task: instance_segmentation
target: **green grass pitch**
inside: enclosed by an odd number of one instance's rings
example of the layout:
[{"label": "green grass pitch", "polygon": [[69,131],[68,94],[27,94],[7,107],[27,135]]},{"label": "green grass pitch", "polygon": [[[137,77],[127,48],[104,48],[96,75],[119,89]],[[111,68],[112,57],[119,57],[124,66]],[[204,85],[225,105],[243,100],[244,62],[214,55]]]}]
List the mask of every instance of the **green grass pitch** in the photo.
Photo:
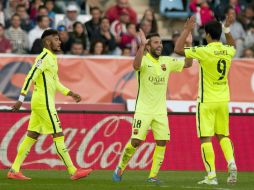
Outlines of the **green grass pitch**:
[{"label": "green grass pitch", "polygon": [[160,186],[144,182],[149,172],[150,171],[125,171],[122,182],[118,183],[113,183],[111,179],[112,171],[95,170],[91,175],[84,179],[75,181],[71,181],[66,171],[48,170],[24,170],[23,173],[29,177],[34,178],[30,181],[24,181],[10,180],[6,178],[7,170],[0,170],[0,190],[150,190],[161,189],[182,190],[184,189],[189,190],[194,189],[204,190],[208,189],[219,190],[254,190],[254,172],[240,172],[238,175],[238,183],[235,185],[227,185],[226,180],[227,176],[227,172],[218,172],[217,176],[218,176],[219,186],[197,185],[197,181],[201,180],[204,176],[206,172],[178,171],[160,171],[159,177],[162,182]]}]

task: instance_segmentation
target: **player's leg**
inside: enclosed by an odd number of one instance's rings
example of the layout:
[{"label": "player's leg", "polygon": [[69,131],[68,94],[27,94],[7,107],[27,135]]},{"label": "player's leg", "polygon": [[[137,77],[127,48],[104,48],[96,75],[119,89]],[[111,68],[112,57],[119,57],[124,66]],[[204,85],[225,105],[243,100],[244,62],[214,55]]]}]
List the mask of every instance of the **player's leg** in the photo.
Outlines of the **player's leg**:
[{"label": "player's leg", "polygon": [[20,171],[20,168],[25,159],[28,155],[30,151],[31,148],[36,141],[40,134],[37,132],[36,128],[37,128],[39,124],[38,117],[35,112],[32,111],[30,118],[27,135],[26,135],[24,139],[19,146],[17,154],[15,159],[12,165],[10,170],[7,175],[8,178],[11,179],[20,179],[27,180],[32,178],[25,177]]},{"label": "player's leg", "polygon": [[45,134],[50,134],[52,135],[57,154],[58,154],[59,158],[62,160],[66,167],[68,172],[70,175],[72,180],[75,180],[80,178],[85,177],[92,171],[91,169],[85,170],[81,169],[77,169],[74,165],[71,159],[64,141],[64,136],[62,132],[61,122],[60,121],[57,113],[55,109],[52,109],[48,110],[41,110],[40,114],[41,118],[41,122],[43,126],[41,128],[42,133]]},{"label": "player's leg", "polygon": [[234,151],[233,144],[229,137],[229,117],[228,104],[229,103],[226,102],[218,104],[218,109],[215,126],[215,130],[216,136],[218,140],[220,143],[221,148],[224,154],[224,156],[228,164],[228,166],[229,176],[227,180],[228,183],[236,183],[237,181],[237,169],[234,156]]},{"label": "player's leg", "polygon": [[203,184],[216,185],[218,184],[216,176],[215,163],[215,156],[213,147],[212,142],[211,140],[214,135],[214,128],[215,112],[214,107],[212,103],[198,103],[197,107],[196,118],[198,137],[200,138],[201,146],[201,152],[203,163],[206,169],[207,173],[207,175],[204,180],[203,180],[197,183],[199,184]]},{"label": "player's leg", "polygon": [[166,143],[170,140],[170,134],[167,115],[157,115],[159,116],[155,116],[154,120],[152,122],[151,127],[153,132],[154,138],[156,141],[156,145],[153,156],[153,161],[150,173],[147,181],[150,182],[154,182],[158,183],[159,181],[157,178],[158,173],[163,162],[165,154],[166,147]]},{"label": "player's leg", "polygon": [[129,161],[135,152],[137,147],[141,144],[143,140],[145,140],[148,129],[151,121],[150,116],[145,115],[136,113],[134,116],[133,122],[132,125],[132,135],[131,139],[126,145],[121,156],[120,161],[113,174],[112,179],[112,180],[116,182],[120,182],[122,178],[122,175]]},{"label": "player's leg", "polygon": [[52,134],[54,143],[55,145],[56,151],[60,159],[62,160],[66,167],[68,172],[70,175],[72,180],[76,180],[87,176],[92,172],[92,169],[77,169],[74,165],[71,159],[64,141],[64,136],[62,132],[60,132],[58,133]]}]

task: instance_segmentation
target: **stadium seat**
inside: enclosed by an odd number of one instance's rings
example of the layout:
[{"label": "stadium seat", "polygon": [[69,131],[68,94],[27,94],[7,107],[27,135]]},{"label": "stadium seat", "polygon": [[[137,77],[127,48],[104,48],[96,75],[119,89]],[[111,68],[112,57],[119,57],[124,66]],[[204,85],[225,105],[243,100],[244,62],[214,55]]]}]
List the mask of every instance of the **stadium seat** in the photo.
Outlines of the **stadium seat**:
[{"label": "stadium seat", "polygon": [[184,19],[186,19],[190,14],[189,5],[189,1],[191,0],[161,0],[160,3],[160,14],[169,18]]}]

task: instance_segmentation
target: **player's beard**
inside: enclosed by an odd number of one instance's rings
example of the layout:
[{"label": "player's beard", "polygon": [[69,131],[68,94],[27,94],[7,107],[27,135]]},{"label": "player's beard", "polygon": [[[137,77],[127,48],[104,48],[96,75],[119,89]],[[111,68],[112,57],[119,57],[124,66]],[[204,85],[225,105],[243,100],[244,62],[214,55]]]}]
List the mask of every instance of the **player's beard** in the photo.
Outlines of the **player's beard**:
[{"label": "player's beard", "polygon": [[160,58],[158,57],[162,54],[160,53],[159,55],[156,51],[156,49],[152,49],[151,48],[150,53],[154,58]]}]

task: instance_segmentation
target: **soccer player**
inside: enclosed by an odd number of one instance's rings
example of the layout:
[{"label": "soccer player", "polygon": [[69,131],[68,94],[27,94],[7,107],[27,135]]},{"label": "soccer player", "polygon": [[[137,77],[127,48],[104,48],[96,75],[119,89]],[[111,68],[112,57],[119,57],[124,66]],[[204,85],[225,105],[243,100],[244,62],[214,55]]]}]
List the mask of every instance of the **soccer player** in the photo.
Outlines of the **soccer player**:
[{"label": "soccer player", "polygon": [[[132,133],[131,140],[126,145],[122,154],[120,161],[113,174],[112,180],[116,182],[122,181],[121,180],[123,173],[130,159],[135,152],[137,148],[145,139],[150,126],[153,133],[156,144],[155,150],[153,156],[153,161],[151,170],[147,182],[152,182],[159,183],[157,176],[161,165],[163,161],[166,148],[166,144],[170,139],[170,133],[168,123],[166,100],[166,93],[169,76],[171,72],[181,72],[183,68],[189,68],[192,64],[192,59],[179,60],[168,56],[161,56],[163,46],[159,34],[155,33],[149,34],[146,39],[144,32],[140,29],[139,35],[141,42],[140,46],[134,60],[133,65],[137,75],[138,85],[138,92],[136,102],[134,119],[132,125]],[[188,41],[192,42],[192,38]]]},{"label": "soccer player", "polygon": [[27,76],[20,95],[19,99],[13,107],[13,111],[17,112],[20,108],[23,102],[33,80],[34,83],[34,88],[31,103],[31,110],[32,110],[29,123],[27,135],[19,146],[18,152],[14,162],[12,165],[10,170],[7,175],[8,179],[30,180],[31,178],[24,176],[20,171],[20,167],[28,154],[31,148],[38,138],[40,134],[50,134],[52,135],[56,150],[58,155],[64,163],[71,177],[69,177],[73,180],[85,177],[91,173],[92,169],[77,169],[73,164],[64,141],[64,136],[62,130],[61,124],[58,117],[54,101],[56,92],[58,91],[65,95],[70,96],[77,102],[81,102],[81,96],[71,91],[60,83],[57,72],[58,72],[57,58],[56,54],[60,49],[60,42],[57,30],[48,29],[42,34],[41,38],[44,48],[40,55],[36,58],[35,63],[32,67]]},{"label": "soccer player", "polygon": [[[199,64],[199,91],[197,100],[196,123],[198,136],[201,142],[201,152],[204,165],[208,174],[205,179],[199,182],[199,184],[204,184],[217,185],[218,183],[216,176],[215,165],[215,156],[211,140],[214,135],[217,137],[228,165],[229,176],[228,176],[227,181],[229,184],[236,183],[237,179],[237,169],[234,156],[233,145],[229,137],[229,115],[228,104],[229,98],[228,73],[231,65],[231,61],[236,51],[234,40],[231,35],[229,26],[230,26],[233,20],[231,16],[227,18],[224,27],[219,21],[211,21],[205,25],[205,34],[208,45],[195,47],[190,47],[184,48],[184,42],[188,35],[194,27],[195,23],[195,19],[193,15],[185,24],[184,29],[176,43],[175,52],[188,58],[193,58],[198,60]],[[227,45],[223,45],[220,40],[223,28],[227,41]]]}]

